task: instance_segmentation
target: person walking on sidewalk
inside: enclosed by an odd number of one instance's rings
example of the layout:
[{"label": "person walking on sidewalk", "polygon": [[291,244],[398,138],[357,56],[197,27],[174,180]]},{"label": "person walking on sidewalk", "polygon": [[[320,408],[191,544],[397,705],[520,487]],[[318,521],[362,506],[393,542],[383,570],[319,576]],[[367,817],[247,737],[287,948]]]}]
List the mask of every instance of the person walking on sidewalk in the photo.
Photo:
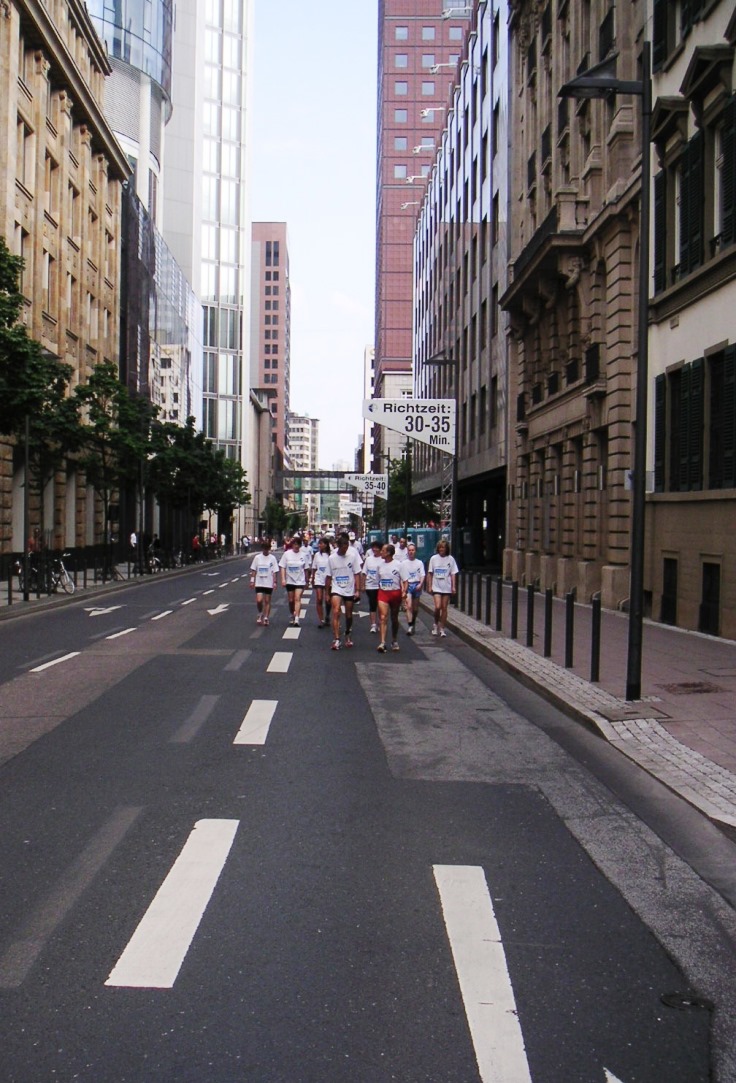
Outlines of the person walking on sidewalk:
[{"label": "person walking on sidewalk", "polygon": [[385,544],[382,550],[382,562],[379,568],[378,608],[380,627],[380,641],[376,651],[386,653],[386,639],[390,614],[392,636],[392,651],[399,652],[398,635],[401,604],[406,592],[401,577],[401,562],[395,559],[395,550],[393,544]]},{"label": "person walking on sidewalk", "polygon": [[457,583],[458,567],[454,558],[451,554],[449,542],[443,538],[437,544],[435,555],[431,557],[427,571],[427,583],[429,592],[433,594],[434,608],[434,623],[432,632],[434,636],[446,637],[446,627],[449,602],[452,595],[456,593]]},{"label": "person walking on sidewalk", "polygon": [[256,624],[269,625],[271,606],[271,596],[278,583],[279,565],[271,551],[270,539],[263,539],[261,546],[261,553],[256,555],[251,562],[250,577],[250,587],[255,590],[255,595],[257,610]]},{"label": "person walking on sidewalk", "polygon": [[378,571],[383,559],[381,555],[382,545],[381,541],[377,539],[371,543],[370,551],[365,558],[363,566],[363,572],[366,594],[368,599],[370,620],[370,634],[376,634],[378,629],[377,625],[378,595],[379,584]]},{"label": "person walking on sidewalk", "polygon": [[301,537],[294,535],[288,547],[284,552],[279,562],[279,566],[281,570],[281,584],[287,591],[289,609],[291,616],[290,625],[299,627],[302,593],[306,586],[311,562],[311,555],[307,556],[307,550],[302,547]]},{"label": "person walking on sidewalk", "polygon": [[333,636],[332,650],[339,650],[341,645],[340,634],[341,609],[344,604],[346,621],[345,638],[345,648],[353,647],[352,635],[353,607],[360,594],[362,561],[355,550],[349,551],[349,538],[347,533],[341,533],[337,540],[337,549],[330,556],[325,584],[325,588],[330,598]]},{"label": "person walking on sidewalk", "polygon": [[406,634],[412,637],[415,633],[415,625],[425,578],[425,568],[423,562],[416,557],[416,547],[413,542],[409,542],[407,547],[408,553],[407,559],[403,560],[400,565],[401,571],[402,587],[405,591],[405,602],[408,625]]},{"label": "person walking on sidewalk", "polygon": [[325,598],[329,607],[329,594],[327,594],[325,586],[330,556],[330,549],[329,542],[326,537],[321,537],[318,542],[318,548],[312,560],[312,584],[315,590],[318,621],[318,627],[325,627],[328,623],[325,607]]}]

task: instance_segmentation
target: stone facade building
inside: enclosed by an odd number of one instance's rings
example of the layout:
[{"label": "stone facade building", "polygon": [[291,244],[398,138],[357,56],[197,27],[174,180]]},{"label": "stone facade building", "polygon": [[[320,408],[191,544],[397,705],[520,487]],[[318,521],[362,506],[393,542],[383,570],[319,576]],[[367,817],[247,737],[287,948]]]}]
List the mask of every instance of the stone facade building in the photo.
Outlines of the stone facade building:
[{"label": "stone facade building", "polygon": [[510,283],[500,302],[509,315],[509,461],[507,494],[508,530],[503,565],[505,576],[561,594],[574,590],[586,602],[598,591],[606,607],[622,607],[628,599],[634,397],[637,357],[635,336],[638,277],[640,162],[639,100],[631,96],[579,101],[558,98],[559,88],[577,74],[617,53],[617,77],[635,80],[646,11],[643,0],[624,5],[598,0],[577,4],[567,0],[515,0],[511,4],[511,166],[509,217]]},{"label": "stone facade building", "polygon": [[[73,383],[83,382],[98,362],[118,359],[121,184],[129,172],[128,164],[105,119],[102,108],[105,78],[110,72],[109,62],[81,0],[4,0],[0,5],[0,127],[2,154],[0,173],[0,227],[10,249],[25,259],[21,288],[25,301],[24,320],[32,337],[48,352],[73,367]],[[57,476],[44,494],[44,518],[50,546],[90,544],[101,535],[100,510],[87,492],[84,480],[70,465],[66,473]],[[0,545],[4,552],[23,548],[22,492],[25,472],[18,448],[0,443]],[[31,512],[39,521],[39,508]]]}]

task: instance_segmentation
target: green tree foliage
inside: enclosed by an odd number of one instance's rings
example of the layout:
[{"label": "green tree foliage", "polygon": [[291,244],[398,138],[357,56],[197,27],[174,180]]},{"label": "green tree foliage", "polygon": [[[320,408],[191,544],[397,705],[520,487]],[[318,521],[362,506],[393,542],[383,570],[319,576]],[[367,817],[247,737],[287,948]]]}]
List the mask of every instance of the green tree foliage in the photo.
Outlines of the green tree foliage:
[{"label": "green tree foliage", "polygon": [[19,321],[24,302],[18,286],[23,260],[11,254],[4,240],[0,237],[0,433],[8,437],[24,438],[27,418],[29,427],[30,483],[39,493],[50,478],[64,463],[69,454],[78,449],[81,433],[76,400],[68,394],[72,368],[45,352],[37,342],[30,337],[25,326]]},{"label": "green tree foliage", "polygon": [[287,514],[281,502],[270,496],[266,500],[263,516],[264,520],[265,532],[268,536],[274,536],[284,531],[287,526]]},{"label": "green tree foliage", "polygon": [[[427,501],[422,495],[413,493],[411,486],[411,462],[404,457],[390,460],[388,472],[388,517],[389,529],[401,529],[405,525],[408,510],[408,523],[413,524],[426,523],[437,519],[437,508],[435,502]],[[376,498],[370,522],[374,528],[384,528],[386,523],[386,501]]]}]

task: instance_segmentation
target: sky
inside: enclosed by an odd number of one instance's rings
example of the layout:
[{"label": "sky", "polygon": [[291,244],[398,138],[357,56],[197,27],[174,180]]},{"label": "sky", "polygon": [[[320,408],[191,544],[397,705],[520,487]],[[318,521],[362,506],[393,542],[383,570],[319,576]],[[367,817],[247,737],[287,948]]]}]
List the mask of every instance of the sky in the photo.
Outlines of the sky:
[{"label": "sky", "polygon": [[286,221],[288,232],[292,302],[290,409],[320,419],[319,467],[326,470],[342,459],[352,466],[362,424],[364,348],[374,341],[377,4],[372,0],[255,0],[251,126],[251,218],[255,221]]}]

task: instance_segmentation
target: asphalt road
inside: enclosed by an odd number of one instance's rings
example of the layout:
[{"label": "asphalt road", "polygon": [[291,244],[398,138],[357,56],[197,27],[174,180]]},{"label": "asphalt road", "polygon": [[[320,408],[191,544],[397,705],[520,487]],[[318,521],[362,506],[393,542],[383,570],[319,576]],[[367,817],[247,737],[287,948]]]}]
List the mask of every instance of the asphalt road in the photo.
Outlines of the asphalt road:
[{"label": "asphalt road", "polygon": [[[0,625],[0,1079],[3,1083],[184,1081],[194,1083],[380,1083],[385,1082],[694,1083],[733,1075],[734,911],[686,860],[709,838],[707,824],[680,821],[642,781],[636,766],[601,759],[592,741],[454,640],[433,640],[426,624],[394,654],[378,655],[365,618],[356,618],[355,649],[332,652],[330,629],[318,629],[312,600],[299,631],[288,629],[284,594],[279,590],[271,627],[258,627],[243,560],[210,570],[206,567]],[[648,819],[668,823],[671,839]]]}]

